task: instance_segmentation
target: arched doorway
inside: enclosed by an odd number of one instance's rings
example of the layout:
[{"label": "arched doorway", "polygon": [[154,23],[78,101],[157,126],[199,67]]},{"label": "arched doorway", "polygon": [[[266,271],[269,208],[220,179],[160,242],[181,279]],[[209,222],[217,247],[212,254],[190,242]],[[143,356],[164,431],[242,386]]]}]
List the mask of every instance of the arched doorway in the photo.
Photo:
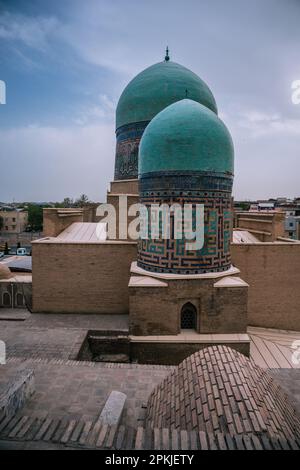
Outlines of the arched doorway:
[{"label": "arched doorway", "polygon": [[4,292],[2,298],[2,302],[4,307],[11,307],[11,297],[9,292]]},{"label": "arched doorway", "polygon": [[188,302],[189,303],[184,304],[181,310],[181,329],[191,329],[196,330],[197,326],[197,311],[195,307],[192,303]]},{"label": "arched doorway", "polygon": [[15,306],[18,307],[24,307],[24,298],[22,294],[21,293],[17,293],[15,297]]}]

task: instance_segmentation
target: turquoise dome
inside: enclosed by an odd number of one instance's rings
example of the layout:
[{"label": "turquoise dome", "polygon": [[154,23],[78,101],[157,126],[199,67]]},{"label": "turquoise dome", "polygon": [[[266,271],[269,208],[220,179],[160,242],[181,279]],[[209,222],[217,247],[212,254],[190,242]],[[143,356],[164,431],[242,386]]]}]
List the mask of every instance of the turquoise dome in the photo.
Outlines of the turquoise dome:
[{"label": "turquoise dome", "polygon": [[233,174],[234,149],[230,133],[224,124],[216,114],[201,104],[189,99],[184,99],[169,106],[159,113],[148,125],[141,140],[139,151],[139,176],[152,172],[176,170],[185,171],[200,171]]},{"label": "turquoise dome", "polygon": [[217,113],[217,106],[213,95],[211,91],[204,81],[193,72],[181,65],[171,61],[165,61],[152,65],[137,75],[125,88],[118,102],[116,113],[116,129],[127,124],[152,120],[158,113],[171,104],[187,97],[204,105],[215,113]]}]

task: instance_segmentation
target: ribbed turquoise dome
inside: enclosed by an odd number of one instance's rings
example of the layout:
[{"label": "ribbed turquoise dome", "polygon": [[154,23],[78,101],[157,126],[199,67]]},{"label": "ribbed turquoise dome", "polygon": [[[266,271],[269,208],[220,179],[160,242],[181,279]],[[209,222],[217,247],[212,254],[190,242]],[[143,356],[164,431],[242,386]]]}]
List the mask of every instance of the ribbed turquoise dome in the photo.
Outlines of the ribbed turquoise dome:
[{"label": "ribbed turquoise dome", "polygon": [[145,121],[149,121],[161,111],[172,103],[187,97],[200,103],[216,113],[217,113],[217,106],[213,95],[211,91],[204,81],[194,73],[181,65],[171,61],[165,61],[152,65],[137,75],[125,88],[118,102],[116,113],[116,128],[127,124]]},{"label": "ribbed turquoise dome", "polygon": [[233,174],[234,152],[232,140],[229,132],[225,125],[215,114],[206,107],[190,99],[184,99],[169,106],[159,113],[148,125],[141,140],[139,151],[139,176],[152,172],[174,170],[188,170],[213,172]]}]

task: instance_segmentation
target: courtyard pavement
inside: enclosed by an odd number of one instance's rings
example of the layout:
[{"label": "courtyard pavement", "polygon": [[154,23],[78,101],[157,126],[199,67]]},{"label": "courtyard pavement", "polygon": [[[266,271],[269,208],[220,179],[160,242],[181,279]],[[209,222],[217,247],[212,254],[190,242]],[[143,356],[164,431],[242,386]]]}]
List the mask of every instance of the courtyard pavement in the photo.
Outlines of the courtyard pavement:
[{"label": "courtyard pavement", "polygon": [[65,418],[71,420],[94,421],[98,418],[107,399],[112,390],[120,391],[126,394],[127,398],[122,418],[122,423],[131,426],[137,426],[140,420],[144,420],[144,410],[143,405],[147,403],[148,397],[155,385],[161,382],[166,375],[173,369],[169,366],[159,366],[128,364],[96,363],[88,363],[55,359],[51,360],[28,360],[24,361],[19,358],[11,358],[7,364],[19,366],[22,362],[22,367],[34,370],[36,391],[18,414],[34,417],[42,417],[46,416],[55,419]]},{"label": "courtyard pavement", "polygon": [[[122,423],[131,426],[138,426],[143,420],[145,410],[143,406],[154,386],[160,382],[173,368],[166,366],[81,362],[76,360],[80,348],[89,330],[116,330],[128,331],[128,315],[110,315],[36,314],[23,317],[20,311],[12,311],[10,321],[0,319],[0,339],[6,342],[8,364],[34,369],[36,384],[36,392],[19,413],[20,415],[41,418],[46,416],[55,419],[64,418],[72,420],[95,421],[98,417],[110,392],[115,389],[123,392],[128,396]],[[300,414],[300,370],[298,365],[294,365],[291,359],[293,352],[292,346],[293,341],[300,339],[300,333],[254,328],[248,328],[251,339],[251,356],[258,365],[268,369],[290,396]],[[10,312],[1,311],[6,315]],[[16,319],[20,313],[20,320]]]},{"label": "courtyard pavement", "polygon": [[[18,309],[14,310],[10,309],[0,309],[0,339],[6,343],[7,353],[7,357],[38,358],[44,358],[76,359],[79,350],[87,334],[88,330],[117,330],[128,331],[128,315],[68,314],[33,314],[28,316],[28,312]],[[7,318],[10,316],[11,320],[1,320],[1,316]],[[27,314],[27,319],[22,318]]]}]

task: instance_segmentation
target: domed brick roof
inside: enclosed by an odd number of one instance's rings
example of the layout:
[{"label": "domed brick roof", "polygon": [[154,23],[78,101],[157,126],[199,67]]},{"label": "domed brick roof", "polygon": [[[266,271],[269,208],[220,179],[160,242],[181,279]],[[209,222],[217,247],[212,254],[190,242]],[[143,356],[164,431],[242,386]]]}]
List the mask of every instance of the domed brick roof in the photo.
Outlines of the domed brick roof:
[{"label": "domed brick roof", "polygon": [[292,439],[299,439],[300,433],[300,420],[285,394],[280,387],[269,374],[240,353],[225,346],[212,346],[195,353],[187,358],[153,390],[148,401],[146,425],[159,428],[179,429],[203,431],[207,433],[223,433],[233,435],[259,433],[279,438]]}]

